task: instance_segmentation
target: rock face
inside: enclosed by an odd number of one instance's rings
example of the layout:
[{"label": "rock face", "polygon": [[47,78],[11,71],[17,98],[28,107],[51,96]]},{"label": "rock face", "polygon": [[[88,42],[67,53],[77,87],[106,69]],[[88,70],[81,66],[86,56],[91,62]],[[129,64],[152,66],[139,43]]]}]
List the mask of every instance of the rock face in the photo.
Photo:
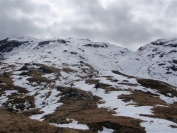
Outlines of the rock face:
[{"label": "rock face", "polygon": [[21,45],[21,44],[28,43],[28,41],[18,42],[20,41],[12,40],[8,40],[8,37],[7,39],[1,40],[0,43],[0,52],[9,52],[13,50],[13,48],[15,48]]}]

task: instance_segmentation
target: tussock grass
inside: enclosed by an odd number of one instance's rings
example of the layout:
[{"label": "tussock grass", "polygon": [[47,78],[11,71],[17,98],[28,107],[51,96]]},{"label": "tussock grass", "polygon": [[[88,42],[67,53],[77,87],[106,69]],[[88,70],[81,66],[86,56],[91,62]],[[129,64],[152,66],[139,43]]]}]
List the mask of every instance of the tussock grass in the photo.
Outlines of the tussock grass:
[{"label": "tussock grass", "polygon": [[[141,120],[136,119],[128,117],[123,117],[115,116],[111,115],[114,114],[114,111],[107,111],[107,109],[103,108],[98,108],[97,105],[98,101],[99,103],[100,98],[92,95],[80,90],[78,90],[86,96],[86,99],[79,100],[75,100],[71,99],[66,96],[62,96],[60,102],[64,103],[63,104],[62,106],[58,107],[56,111],[54,113],[47,115],[43,117],[47,123],[48,122],[62,124],[68,123],[70,122],[66,121],[67,118],[77,120],[79,123],[88,125],[89,129],[89,130],[82,131],[84,130],[77,130],[66,128],[67,129],[62,129],[61,132],[85,133],[89,133],[98,132],[98,130],[103,130],[103,126],[109,128],[111,128],[115,130],[115,132],[123,133],[128,132],[132,132],[145,133],[145,130],[140,125]],[[59,89],[62,90],[62,88]],[[111,125],[111,127],[108,126]]]},{"label": "tussock grass", "polygon": [[34,76],[31,78],[26,79],[31,82],[36,82],[40,83],[43,82],[50,83],[51,81],[45,77]]},{"label": "tussock grass", "polygon": [[143,86],[147,88],[155,89],[156,90],[160,93],[164,95],[169,97],[173,97],[176,96],[177,98],[177,92],[174,87],[164,82],[156,80],[148,79],[137,78],[137,82],[141,84]]},{"label": "tussock grass", "polygon": [[9,85],[0,85],[1,91],[12,90],[17,90],[19,94],[20,93],[28,93],[28,91],[26,90],[27,89],[19,86]]},{"label": "tussock grass", "polygon": [[111,81],[112,82],[118,82],[119,80],[113,78],[113,76],[102,76],[108,79],[107,80]]},{"label": "tussock grass", "polygon": [[[20,97],[14,97],[14,98],[13,100],[12,96],[10,96],[9,100],[4,103],[3,104],[4,107],[10,107],[8,106],[12,107],[15,106],[15,108],[20,110],[23,111],[24,109],[35,108],[34,100],[34,96],[30,96]],[[24,104],[27,103],[28,103],[28,106]]]},{"label": "tussock grass", "polygon": [[85,83],[94,85],[98,83],[99,81],[100,80],[91,79],[87,79],[85,82]]},{"label": "tussock grass", "polygon": [[173,128],[177,128],[177,126],[173,125],[169,125]]},{"label": "tussock grass", "polygon": [[61,70],[67,73],[73,73],[78,72],[70,68],[64,68]]},{"label": "tussock grass", "polygon": [[[103,83],[98,83],[100,84],[99,87],[100,88],[104,89],[106,93],[109,93],[111,91],[117,91],[121,88],[117,88],[116,86],[116,88],[111,85]],[[99,81],[100,80],[89,79],[85,81],[85,83],[93,85],[96,85]],[[93,89],[94,89],[94,88],[93,87]]]},{"label": "tussock grass", "polygon": [[[173,104],[165,106],[157,106],[153,107],[152,112],[153,110],[154,115],[143,115],[143,114],[140,116],[145,116],[155,118],[159,118],[164,119],[177,123],[177,103],[173,103]],[[170,125],[174,128],[177,128],[176,126]]]},{"label": "tussock grass", "polygon": [[61,75],[60,72],[61,70],[55,67],[51,66],[49,66],[42,64],[33,63],[33,65],[40,66],[39,70],[43,71],[45,73],[56,73],[60,75]]},{"label": "tussock grass", "polygon": [[0,74],[0,82],[3,83],[4,83],[8,85],[12,85],[14,83],[11,77],[12,76],[12,72],[6,72],[2,74]]},{"label": "tussock grass", "polygon": [[8,65],[8,67],[13,68],[17,67],[13,64],[12,65]]},{"label": "tussock grass", "polygon": [[[43,64],[33,63],[29,68],[27,67],[31,64],[26,64],[28,63],[24,64],[24,66],[19,70],[21,71],[25,70],[25,72],[22,72],[21,75],[28,75],[29,76],[36,75],[40,76],[46,73],[55,73],[59,75],[60,76],[61,75],[60,72],[61,70],[57,68],[52,66],[48,66]],[[33,66],[32,65],[40,67],[38,68],[33,68]]]},{"label": "tussock grass", "polygon": [[81,70],[85,73],[89,75],[92,75],[92,77],[97,75],[99,72],[98,71],[94,69],[94,67],[87,63],[83,63],[83,65],[87,66],[89,68],[81,68]]},{"label": "tussock grass", "polygon": [[118,98],[124,100],[122,101],[127,102],[131,101],[131,100],[135,102],[134,104],[138,106],[154,106],[158,104],[162,105],[166,105],[166,103],[162,100],[159,98],[159,96],[150,92],[144,92],[140,90],[134,90],[133,92],[132,90],[132,94],[128,95],[123,94],[119,96],[118,97]]},{"label": "tussock grass", "polygon": [[112,70],[112,72],[116,74],[121,75],[128,78],[136,78],[136,77],[125,74],[118,71]]},{"label": "tussock grass", "polygon": [[24,116],[28,117],[32,115],[41,114],[45,112],[41,111],[39,110],[41,109],[37,108],[35,109],[29,110],[21,112],[20,114]]},{"label": "tussock grass", "polygon": [[[160,118],[175,122],[176,124],[177,122],[177,102],[169,105],[170,104],[168,104],[159,98],[159,95],[154,94],[150,92],[144,92],[139,90],[136,90],[132,91],[132,94],[128,95],[123,94],[119,96],[118,97],[118,98],[123,100],[124,102],[128,102],[132,100],[132,101],[136,103],[132,103],[138,106],[153,106],[152,112],[153,110],[154,115],[147,115],[141,114],[141,116],[144,116],[156,118]],[[159,106],[160,105],[162,106]]]},{"label": "tussock grass", "polygon": [[34,120],[32,120],[24,116],[17,114],[10,113],[5,111],[0,111],[0,133],[57,133],[59,129],[56,127],[52,126],[47,123]]},{"label": "tussock grass", "polygon": [[35,76],[33,75],[40,76],[42,75],[42,72],[38,71],[40,70],[34,69],[32,70],[28,70],[24,72],[23,71],[20,75]]},{"label": "tussock grass", "polygon": [[170,105],[166,106],[157,106],[153,108],[153,112],[155,116],[154,117],[166,119],[174,122],[177,123],[177,102]]}]

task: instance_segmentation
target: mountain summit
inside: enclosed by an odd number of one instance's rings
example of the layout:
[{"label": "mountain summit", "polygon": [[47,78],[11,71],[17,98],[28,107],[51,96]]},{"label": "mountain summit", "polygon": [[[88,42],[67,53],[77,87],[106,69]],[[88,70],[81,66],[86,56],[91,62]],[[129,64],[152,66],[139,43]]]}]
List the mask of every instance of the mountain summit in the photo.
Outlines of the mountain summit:
[{"label": "mountain summit", "polygon": [[[141,47],[135,52],[129,50],[112,44],[99,42],[94,42],[88,39],[73,39],[75,38],[62,39],[56,38],[44,40],[28,37],[20,38],[8,38],[0,41],[0,104],[1,112],[6,115],[7,111],[26,116],[30,118],[49,123],[58,128],[59,132],[117,132],[161,132],[165,131],[175,133],[177,126],[177,117],[176,113],[177,109],[177,79],[177,39],[159,39],[146,45]],[[0,127],[4,127],[2,131],[6,130],[2,121]],[[95,89],[96,84],[99,84],[99,88]],[[18,128],[13,130],[18,132]],[[13,113],[13,118],[16,118]],[[2,115],[0,116],[4,119]],[[31,122],[31,120],[26,120]]]}]

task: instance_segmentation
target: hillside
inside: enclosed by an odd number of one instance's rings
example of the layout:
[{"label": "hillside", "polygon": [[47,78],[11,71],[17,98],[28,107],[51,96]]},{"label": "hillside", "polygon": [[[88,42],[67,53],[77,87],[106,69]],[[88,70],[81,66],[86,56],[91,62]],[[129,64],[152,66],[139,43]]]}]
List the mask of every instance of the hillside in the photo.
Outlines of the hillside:
[{"label": "hillside", "polygon": [[[132,52],[127,49],[112,44],[96,42],[86,39],[73,39],[75,38],[61,39],[56,38],[45,40],[41,40],[29,37],[12,39],[8,38],[0,41],[0,104],[1,110],[8,111],[27,117],[49,123],[56,126],[59,132],[80,132],[84,133],[97,132],[101,133],[108,132],[134,132],[143,133],[168,132],[172,133],[177,131],[177,81],[177,39],[159,39],[140,48],[137,52]],[[99,82],[100,86],[97,90],[93,87]]]}]

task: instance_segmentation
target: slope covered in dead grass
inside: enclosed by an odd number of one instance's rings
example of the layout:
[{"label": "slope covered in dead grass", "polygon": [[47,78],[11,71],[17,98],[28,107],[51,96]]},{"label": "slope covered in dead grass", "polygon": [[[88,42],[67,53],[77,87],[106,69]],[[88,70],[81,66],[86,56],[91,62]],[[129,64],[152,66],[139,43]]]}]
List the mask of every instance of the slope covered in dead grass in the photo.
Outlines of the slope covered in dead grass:
[{"label": "slope covered in dead grass", "polygon": [[128,95],[123,94],[119,96],[118,97],[118,98],[123,100],[124,102],[128,102],[132,100],[133,102],[134,100],[134,104],[138,106],[154,106],[158,104],[162,105],[166,105],[166,103],[162,100],[159,98],[159,96],[150,92],[144,92],[140,90],[134,90],[133,92],[132,90],[132,94]]},{"label": "slope covered in dead grass", "polygon": [[41,122],[34,120],[32,120],[24,116],[18,114],[14,114],[6,111],[0,111],[0,133],[57,133],[59,129],[57,127],[49,125],[49,124],[45,122]]}]

